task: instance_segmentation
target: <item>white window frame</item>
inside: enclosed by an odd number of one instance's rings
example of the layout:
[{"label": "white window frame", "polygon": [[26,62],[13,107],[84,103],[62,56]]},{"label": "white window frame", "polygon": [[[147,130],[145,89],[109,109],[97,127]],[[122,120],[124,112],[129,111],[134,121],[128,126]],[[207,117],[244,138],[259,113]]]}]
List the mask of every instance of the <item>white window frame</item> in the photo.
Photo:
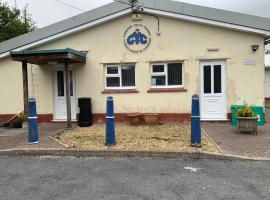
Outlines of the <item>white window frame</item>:
[{"label": "white window frame", "polygon": [[[105,89],[113,90],[117,90],[121,89],[125,90],[126,89],[136,89],[136,65],[134,64],[129,64],[131,63],[127,64],[107,65],[105,67]],[[128,87],[122,86],[122,80],[121,69],[123,65],[134,65],[135,69],[135,86]],[[111,78],[109,77],[113,77],[117,78],[116,77],[120,79],[120,86],[118,87],[107,87],[107,78]],[[108,75],[107,70],[107,68],[111,67],[117,67],[118,69],[118,74],[109,74]]]},{"label": "white window frame", "polygon": [[[150,69],[151,67],[150,72],[150,88],[183,88],[184,86],[184,62],[168,62],[166,63],[152,63]],[[182,64],[182,84],[180,85],[168,85],[168,64],[172,64],[170,63],[177,63]],[[165,76],[165,81],[166,85],[162,86],[153,86],[152,83],[152,77],[154,76]],[[164,67],[164,72],[153,72],[153,67],[157,65],[163,65]]]}]

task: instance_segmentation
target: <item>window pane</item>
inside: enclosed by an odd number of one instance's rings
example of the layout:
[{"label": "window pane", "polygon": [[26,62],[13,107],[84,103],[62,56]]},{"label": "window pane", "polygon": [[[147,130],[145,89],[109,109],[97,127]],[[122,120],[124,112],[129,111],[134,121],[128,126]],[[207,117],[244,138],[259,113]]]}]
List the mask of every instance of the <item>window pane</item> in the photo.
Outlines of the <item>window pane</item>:
[{"label": "window pane", "polygon": [[166,84],[166,76],[152,76],[151,82],[152,86],[165,86]]},{"label": "window pane", "polygon": [[180,63],[172,63],[168,64],[168,85],[182,85],[182,64]]},{"label": "window pane", "polygon": [[211,66],[204,66],[204,93],[208,94],[211,93]]},{"label": "window pane", "polygon": [[164,65],[153,65],[153,73],[161,73],[165,71],[164,69]]},{"label": "window pane", "polygon": [[64,87],[64,72],[62,71],[57,71],[57,88],[58,96],[61,97],[65,96]]},{"label": "window pane", "polygon": [[118,74],[118,67],[107,67],[107,74]]},{"label": "window pane", "polygon": [[73,96],[73,73],[71,70],[69,76],[70,74],[70,96]]},{"label": "window pane", "polygon": [[222,93],[222,83],[221,70],[222,72],[221,68],[221,65],[215,65],[214,68],[214,93]]},{"label": "window pane", "polygon": [[125,87],[130,87],[135,86],[135,66],[133,65],[124,65],[121,67],[122,81],[122,86]]},{"label": "window pane", "polygon": [[120,78],[118,77],[108,77],[107,80],[107,87],[120,87]]}]

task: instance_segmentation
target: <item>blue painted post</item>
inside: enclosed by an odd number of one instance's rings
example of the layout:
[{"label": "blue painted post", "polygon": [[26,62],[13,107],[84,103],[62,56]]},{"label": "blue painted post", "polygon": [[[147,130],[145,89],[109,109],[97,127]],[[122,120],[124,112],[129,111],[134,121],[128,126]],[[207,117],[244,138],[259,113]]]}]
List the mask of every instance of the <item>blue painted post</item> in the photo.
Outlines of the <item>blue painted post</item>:
[{"label": "blue painted post", "polygon": [[113,97],[109,96],[107,99],[107,104],[106,121],[106,145],[110,146],[115,144],[115,121],[114,110]]},{"label": "blue painted post", "polygon": [[199,96],[197,95],[193,95],[192,98],[192,107],[191,124],[191,146],[196,147],[201,147],[201,130],[200,113],[200,103]]},{"label": "blue painted post", "polygon": [[28,140],[29,144],[35,144],[39,143],[38,132],[37,112],[36,107],[36,99],[34,97],[30,97],[28,103]]}]

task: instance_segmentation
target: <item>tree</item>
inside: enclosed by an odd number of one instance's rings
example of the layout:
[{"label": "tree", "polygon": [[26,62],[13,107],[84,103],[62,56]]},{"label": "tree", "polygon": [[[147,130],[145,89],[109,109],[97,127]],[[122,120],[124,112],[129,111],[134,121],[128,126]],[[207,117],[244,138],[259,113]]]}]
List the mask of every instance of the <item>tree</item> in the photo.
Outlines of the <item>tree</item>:
[{"label": "tree", "polygon": [[10,7],[5,3],[1,3],[0,1],[0,42],[7,40],[32,31],[36,29],[35,23],[30,16],[27,11],[27,6],[22,10],[19,9],[15,7]]}]

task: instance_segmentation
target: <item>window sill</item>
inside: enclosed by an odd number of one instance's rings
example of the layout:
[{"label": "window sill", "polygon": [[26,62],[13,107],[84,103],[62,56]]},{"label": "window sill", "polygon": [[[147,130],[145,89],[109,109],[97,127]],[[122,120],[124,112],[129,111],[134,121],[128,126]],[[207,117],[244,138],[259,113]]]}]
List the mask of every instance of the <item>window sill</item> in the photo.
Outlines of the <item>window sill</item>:
[{"label": "window sill", "polygon": [[151,93],[160,93],[165,92],[163,93],[170,92],[187,92],[187,89],[183,88],[152,88],[146,92]]},{"label": "window sill", "polygon": [[135,89],[107,89],[103,91],[102,94],[118,94],[133,93],[139,93],[139,91]]}]

